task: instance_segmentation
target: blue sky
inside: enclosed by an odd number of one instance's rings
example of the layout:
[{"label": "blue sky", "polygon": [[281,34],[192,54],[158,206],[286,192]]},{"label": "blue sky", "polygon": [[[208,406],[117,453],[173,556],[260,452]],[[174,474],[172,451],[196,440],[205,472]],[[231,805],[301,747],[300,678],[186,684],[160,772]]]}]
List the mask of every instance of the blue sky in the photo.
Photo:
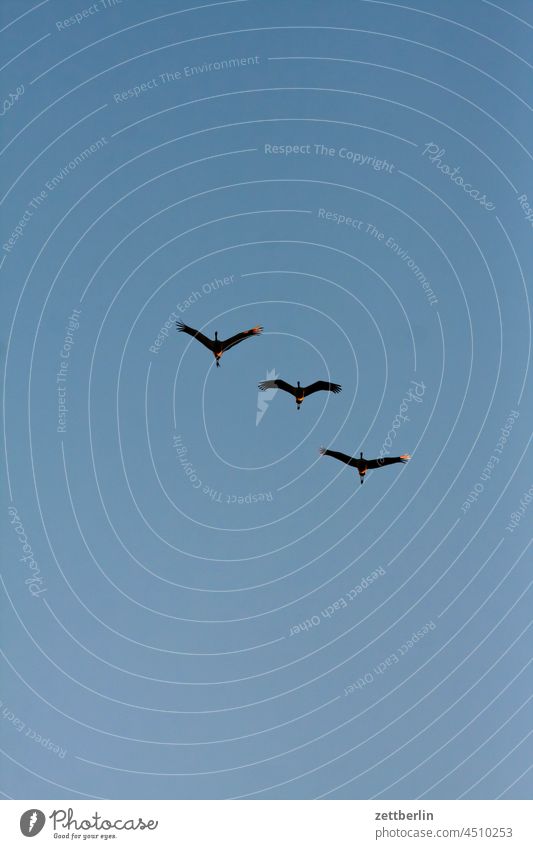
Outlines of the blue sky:
[{"label": "blue sky", "polygon": [[[5,383],[2,592],[2,792],[12,798],[530,798],[530,693],[528,532],[531,495],[529,351],[532,207],[528,43],[532,7],[524,2],[430,2],[414,7],[374,1],[182,3],[31,3],[7,1],[0,12],[8,63],[2,71],[2,360]],[[293,399],[279,391],[259,408],[258,383],[274,373],[292,383],[329,379],[344,386],[340,395],[315,394],[297,412]],[[221,338],[261,323],[264,333],[226,353],[218,370],[210,353],[171,326],[176,318]],[[411,453],[411,463],[369,472],[362,488],[355,471],[317,453],[321,445],[351,454]]]}]

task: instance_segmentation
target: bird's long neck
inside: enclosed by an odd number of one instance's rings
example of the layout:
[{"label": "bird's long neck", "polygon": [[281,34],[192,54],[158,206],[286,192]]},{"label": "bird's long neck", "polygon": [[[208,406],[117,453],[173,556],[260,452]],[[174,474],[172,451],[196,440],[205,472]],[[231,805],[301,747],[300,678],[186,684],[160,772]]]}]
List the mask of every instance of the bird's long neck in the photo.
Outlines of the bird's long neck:
[{"label": "bird's long neck", "polygon": [[214,336],[214,337],[217,342],[218,340],[218,334],[216,330]]},{"label": "bird's long neck", "polygon": [[360,459],[363,459],[363,452],[360,452]]},{"label": "bird's long neck", "polygon": [[300,381],[297,382],[297,387],[300,388]]}]

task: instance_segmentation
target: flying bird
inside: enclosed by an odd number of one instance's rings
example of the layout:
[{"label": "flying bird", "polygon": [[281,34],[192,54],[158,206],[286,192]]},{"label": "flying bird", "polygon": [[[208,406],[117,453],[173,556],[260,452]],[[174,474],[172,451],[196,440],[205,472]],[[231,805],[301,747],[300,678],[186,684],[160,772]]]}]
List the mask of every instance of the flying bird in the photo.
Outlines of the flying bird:
[{"label": "flying bird", "polygon": [[274,380],[267,380],[258,384],[260,390],[264,390],[275,388],[282,389],[295,397],[298,411],[305,397],[318,391],[329,391],[336,393],[341,392],[341,385],[321,380],[314,383],[306,387],[301,387],[299,380],[296,387],[295,387],[280,379]]},{"label": "flying bird", "polygon": [[387,457],[376,459],[368,460],[363,457],[363,452],[360,452],[360,458],[355,458],[340,452],[332,451],[324,448],[320,448],[320,454],[333,457],[349,465],[354,467],[358,470],[360,478],[360,483],[364,484],[364,477],[368,469],[377,469],[387,465],[398,463],[404,463],[411,459],[410,455],[406,454],[396,457]]},{"label": "flying bird", "polygon": [[237,334],[225,340],[218,339],[218,334],[216,331],[214,340],[211,340],[199,331],[186,325],[182,321],[177,321],[176,326],[178,331],[187,333],[200,342],[212,352],[215,358],[217,367],[220,367],[220,359],[225,351],[233,347],[246,339],[259,334],[263,331],[263,327],[257,326],[248,330]]}]

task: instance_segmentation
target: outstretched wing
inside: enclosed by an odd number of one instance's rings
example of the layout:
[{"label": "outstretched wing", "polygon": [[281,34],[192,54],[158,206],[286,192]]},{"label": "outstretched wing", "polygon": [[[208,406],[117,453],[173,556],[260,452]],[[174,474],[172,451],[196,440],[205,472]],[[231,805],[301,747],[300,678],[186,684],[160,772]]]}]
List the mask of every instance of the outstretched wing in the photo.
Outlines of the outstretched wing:
[{"label": "outstretched wing", "polygon": [[186,325],[180,321],[176,321],[176,327],[178,331],[187,333],[207,347],[209,350],[213,351],[213,342],[207,337],[199,331]]},{"label": "outstretched wing", "polygon": [[320,380],[304,388],[304,393],[306,396],[318,391],[330,391],[334,393],[337,393],[341,391],[342,387],[338,384]]},{"label": "outstretched wing", "polygon": [[320,448],[320,453],[325,456],[330,456],[347,464],[353,466],[358,467],[359,462],[357,459],[343,453],[329,450],[324,448]]},{"label": "outstretched wing", "polygon": [[255,327],[237,334],[222,342],[222,346],[224,351],[238,344],[242,341],[255,335],[260,335],[264,327],[258,326]]},{"label": "outstretched wing", "polygon": [[264,381],[258,384],[260,390],[264,391],[268,389],[276,388],[281,389],[289,393],[294,396],[296,395],[296,389],[285,381],[280,379],[270,380]]},{"label": "outstretched wing", "polygon": [[399,463],[404,463],[411,459],[409,455],[405,454],[398,457],[386,457],[367,461],[367,469],[375,469],[392,464]]}]

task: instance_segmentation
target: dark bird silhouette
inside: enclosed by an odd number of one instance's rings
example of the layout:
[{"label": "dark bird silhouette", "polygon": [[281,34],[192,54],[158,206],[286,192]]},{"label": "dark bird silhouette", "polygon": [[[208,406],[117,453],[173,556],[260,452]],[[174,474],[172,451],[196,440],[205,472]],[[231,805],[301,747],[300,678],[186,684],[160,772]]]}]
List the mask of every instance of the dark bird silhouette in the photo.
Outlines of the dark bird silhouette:
[{"label": "dark bird silhouette", "polygon": [[305,397],[318,391],[330,391],[334,393],[340,392],[342,387],[338,384],[320,380],[306,387],[301,387],[299,380],[296,387],[295,387],[280,379],[264,381],[258,384],[260,390],[265,390],[273,388],[278,388],[287,392],[295,397],[298,411]]},{"label": "dark bird silhouette", "polygon": [[369,460],[363,458],[363,453],[360,451],[360,458],[355,458],[340,452],[332,451],[324,448],[320,448],[320,454],[333,457],[349,465],[354,467],[358,470],[360,477],[360,483],[364,484],[364,477],[368,469],[377,469],[389,465],[397,463],[404,463],[411,459],[410,455],[406,454],[398,457],[387,457]]},{"label": "dark bird silhouette", "polygon": [[237,334],[225,340],[218,339],[218,334],[216,331],[214,340],[211,340],[199,331],[186,325],[182,321],[177,321],[176,326],[178,331],[187,333],[200,342],[212,352],[215,358],[217,367],[220,367],[220,359],[225,351],[233,347],[246,339],[261,333],[263,329],[260,325]]}]

